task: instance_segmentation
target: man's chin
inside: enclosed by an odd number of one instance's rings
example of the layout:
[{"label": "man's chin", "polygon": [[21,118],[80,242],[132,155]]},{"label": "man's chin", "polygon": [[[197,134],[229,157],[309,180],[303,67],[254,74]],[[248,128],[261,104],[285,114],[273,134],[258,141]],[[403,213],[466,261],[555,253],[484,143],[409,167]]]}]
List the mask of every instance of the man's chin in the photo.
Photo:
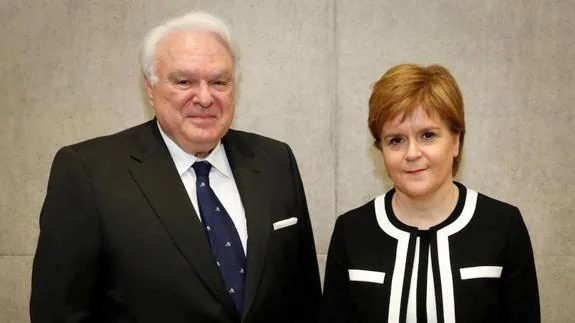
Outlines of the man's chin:
[{"label": "man's chin", "polygon": [[198,145],[215,145],[223,136],[226,132],[219,129],[195,129],[192,131],[183,132],[187,141],[191,142]]}]

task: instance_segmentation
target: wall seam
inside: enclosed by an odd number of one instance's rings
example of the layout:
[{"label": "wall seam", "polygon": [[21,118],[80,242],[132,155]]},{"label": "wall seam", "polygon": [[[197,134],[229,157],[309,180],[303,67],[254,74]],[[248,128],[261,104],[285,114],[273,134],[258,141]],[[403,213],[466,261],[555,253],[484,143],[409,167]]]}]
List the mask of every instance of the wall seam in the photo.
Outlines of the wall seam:
[{"label": "wall seam", "polygon": [[334,182],[334,195],[333,199],[334,205],[334,222],[338,214],[339,180],[338,174],[339,166],[339,139],[338,132],[339,110],[338,90],[339,82],[339,72],[338,67],[339,63],[338,48],[337,17],[338,9],[337,0],[333,0],[332,21],[332,71],[333,75],[332,82],[332,99],[334,110],[332,121],[332,139],[334,150],[334,156],[335,154],[333,174]]}]

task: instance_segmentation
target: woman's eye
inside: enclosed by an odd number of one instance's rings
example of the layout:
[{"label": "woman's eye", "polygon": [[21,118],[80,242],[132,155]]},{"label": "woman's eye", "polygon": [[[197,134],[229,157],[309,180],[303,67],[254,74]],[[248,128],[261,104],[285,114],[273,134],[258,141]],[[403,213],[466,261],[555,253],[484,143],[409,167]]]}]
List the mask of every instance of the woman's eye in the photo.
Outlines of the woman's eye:
[{"label": "woman's eye", "polygon": [[393,138],[389,139],[389,144],[392,145],[398,145],[402,143],[403,141],[403,139],[398,137]]},{"label": "woman's eye", "polygon": [[423,139],[428,140],[435,138],[435,133],[431,132],[425,132],[422,136]]}]

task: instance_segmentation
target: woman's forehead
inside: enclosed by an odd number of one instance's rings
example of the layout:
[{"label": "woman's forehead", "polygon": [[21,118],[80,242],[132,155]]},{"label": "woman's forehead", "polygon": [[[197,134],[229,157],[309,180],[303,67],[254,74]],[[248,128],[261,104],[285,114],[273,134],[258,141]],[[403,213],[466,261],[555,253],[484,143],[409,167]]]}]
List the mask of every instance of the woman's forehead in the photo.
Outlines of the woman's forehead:
[{"label": "woman's forehead", "polygon": [[442,121],[440,115],[433,109],[425,107],[424,105],[419,104],[411,107],[404,108],[400,108],[395,111],[392,111],[388,117],[385,123],[396,124],[401,124],[407,120],[412,121],[423,121],[440,122]]}]

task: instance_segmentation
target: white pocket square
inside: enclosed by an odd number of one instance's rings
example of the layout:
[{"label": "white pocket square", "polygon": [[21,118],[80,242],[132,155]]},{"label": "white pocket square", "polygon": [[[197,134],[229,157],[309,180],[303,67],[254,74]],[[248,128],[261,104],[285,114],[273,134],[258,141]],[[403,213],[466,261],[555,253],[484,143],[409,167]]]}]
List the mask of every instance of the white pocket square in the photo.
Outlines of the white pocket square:
[{"label": "white pocket square", "polygon": [[499,266],[475,266],[477,267],[472,267],[460,268],[461,279],[463,280],[479,278],[500,278],[503,267]]},{"label": "white pocket square", "polygon": [[384,283],[385,276],[384,272],[373,271],[354,269],[349,269],[348,272],[350,281],[367,282],[382,284]]},{"label": "white pocket square", "polygon": [[298,220],[296,217],[292,217],[290,218],[273,223],[273,226],[274,230],[278,230],[283,228],[297,224]]}]

